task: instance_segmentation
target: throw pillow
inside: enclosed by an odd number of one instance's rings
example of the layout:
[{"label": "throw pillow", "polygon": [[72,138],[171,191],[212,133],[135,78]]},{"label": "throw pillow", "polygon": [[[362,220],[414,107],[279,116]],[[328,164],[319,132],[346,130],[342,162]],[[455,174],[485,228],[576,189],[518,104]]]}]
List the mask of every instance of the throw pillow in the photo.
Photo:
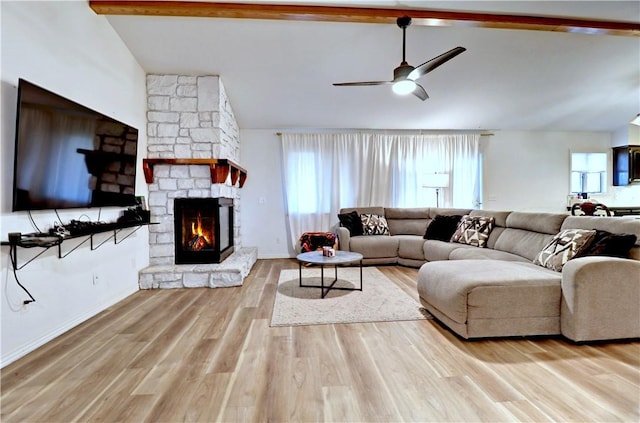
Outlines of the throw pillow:
[{"label": "throw pillow", "polygon": [[633,234],[614,234],[606,231],[596,230],[596,234],[592,242],[579,256],[607,256],[625,258],[629,258],[629,252],[636,242],[638,238]]},{"label": "throw pillow", "polygon": [[453,235],[462,217],[461,215],[436,215],[432,222],[427,226],[425,234],[423,238],[432,240],[449,241]]},{"label": "throw pillow", "polygon": [[543,267],[559,272],[568,261],[577,256],[589,246],[593,240],[596,234],[596,230],[572,229],[565,229],[553,237],[552,239],[534,259],[534,263]]},{"label": "throw pillow", "polygon": [[340,222],[341,226],[346,227],[349,231],[352,237],[353,236],[363,235],[363,228],[362,221],[359,214],[355,211],[349,212],[351,213],[338,214],[338,218]]},{"label": "throw pillow", "polygon": [[360,215],[362,223],[364,235],[390,235],[387,221],[385,217],[375,214],[362,214]]},{"label": "throw pillow", "polygon": [[495,217],[476,216],[464,215],[458,224],[456,229],[450,240],[452,242],[462,243],[482,248],[486,246],[489,235],[495,224]]}]

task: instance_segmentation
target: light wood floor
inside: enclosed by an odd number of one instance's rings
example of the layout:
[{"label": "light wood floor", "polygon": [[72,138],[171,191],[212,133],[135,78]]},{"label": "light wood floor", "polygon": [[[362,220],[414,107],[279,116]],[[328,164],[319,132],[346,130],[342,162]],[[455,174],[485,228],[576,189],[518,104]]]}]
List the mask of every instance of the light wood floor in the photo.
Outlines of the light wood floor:
[{"label": "light wood floor", "polygon": [[[2,370],[1,421],[10,422],[124,421],[129,422],[228,421],[314,422],[319,421],[638,421],[640,417],[640,343],[574,345],[560,338],[462,341],[434,321],[421,321],[270,328],[269,324],[279,272],[283,268],[298,268],[294,260],[259,260],[242,288],[141,291]],[[416,299],[416,270],[399,267],[378,268]]]}]

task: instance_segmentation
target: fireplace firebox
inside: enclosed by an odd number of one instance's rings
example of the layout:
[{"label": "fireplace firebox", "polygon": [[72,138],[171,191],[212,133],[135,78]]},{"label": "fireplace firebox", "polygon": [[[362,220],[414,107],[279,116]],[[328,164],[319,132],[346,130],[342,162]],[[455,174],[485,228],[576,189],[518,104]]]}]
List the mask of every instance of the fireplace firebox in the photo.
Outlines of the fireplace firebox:
[{"label": "fireplace firebox", "polygon": [[233,227],[233,199],[219,197],[221,198],[175,198],[174,203],[175,252],[175,264],[193,264],[222,263],[234,250]]}]

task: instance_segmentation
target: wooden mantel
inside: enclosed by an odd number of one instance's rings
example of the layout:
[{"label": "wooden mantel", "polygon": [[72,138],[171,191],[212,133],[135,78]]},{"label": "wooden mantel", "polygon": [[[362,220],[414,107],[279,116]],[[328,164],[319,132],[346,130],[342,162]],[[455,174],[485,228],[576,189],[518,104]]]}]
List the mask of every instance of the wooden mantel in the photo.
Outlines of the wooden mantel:
[{"label": "wooden mantel", "polygon": [[239,181],[239,187],[242,188],[247,178],[247,171],[243,168],[235,163],[227,159],[186,158],[180,159],[152,158],[146,158],[142,160],[145,179],[147,183],[153,183],[153,169],[155,164],[178,165],[205,165],[209,166],[212,183],[225,183],[230,173],[231,176],[231,184],[234,185]]}]

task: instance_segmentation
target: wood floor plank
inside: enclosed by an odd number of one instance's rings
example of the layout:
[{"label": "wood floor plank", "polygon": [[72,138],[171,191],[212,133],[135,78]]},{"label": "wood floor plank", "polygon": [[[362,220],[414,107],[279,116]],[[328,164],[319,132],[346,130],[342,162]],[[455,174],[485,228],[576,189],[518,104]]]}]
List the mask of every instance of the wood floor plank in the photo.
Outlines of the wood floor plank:
[{"label": "wood floor plank", "polygon": [[220,414],[224,401],[226,392],[231,380],[232,373],[205,373],[202,378],[196,389],[193,398],[190,400],[188,410],[185,417],[185,422],[208,422],[215,421],[217,416]]},{"label": "wood floor plank", "polygon": [[113,379],[113,383],[107,386],[100,394],[96,395],[94,401],[86,406],[85,411],[73,417],[73,420],[78,422],[115,421],[118,415],[125,410],[121,410],[122,398],[127,398],[132,394],[135,387],[148,374],[148,369],[125,369]]},{"label": "wood floor plank", "polygon": [[348,386],[323,386],[323,414],[325,421],[334,422],[353,422],[361,420],[361,412],[359,408],[357,399],[354,395],[353,390]]},{"label": "wood floor plank", "polygon": [[[4,422],[164,422],[259,421],[288,422],[311,421],[436,421],[440,422],[479,421],[640,421],[640,342],[576,344],[559,337],[547,337],[464,341],[434,320],[420,321],[269,327],[280,270],[298,268],[295,259],[259,260],[241,287],[214,289],[153,290],[140,291],[1,370],[0,419]],[[410,296],[417,299],[417,269],[382,265],[378,269]]]},{"label": "wood floor plank", "polygon": [[235,311],[224,333],[221,338],[220,346],[210,367],[206,372],[221,373],[233,372],[236,367],[239,357],[253,318],[256,312],[255,308],[240,308]]},{"label": "wood floor plank", "polygon": [[402,419],[394,401],[386,400],[392,397],[388,387],[381,375],[377,372],[375,362],[361,335],[361,331],[373,326],[370,324],[337,325],[336,331],[345,360],[349,364],[347,370],[350,375],[355,395],[362,411],[363,418],[367,421],[397,421]]}]

